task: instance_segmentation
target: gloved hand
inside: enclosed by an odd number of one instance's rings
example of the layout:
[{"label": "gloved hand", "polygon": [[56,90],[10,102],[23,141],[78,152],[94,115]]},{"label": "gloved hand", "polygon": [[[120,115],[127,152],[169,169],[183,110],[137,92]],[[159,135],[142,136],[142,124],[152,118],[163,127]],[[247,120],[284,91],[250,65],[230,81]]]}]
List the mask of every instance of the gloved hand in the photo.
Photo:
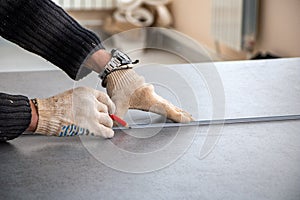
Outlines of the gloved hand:
[{"label": "gloved hand", "polygon": [[136,109],[144,111],[148,111],[156,113],[164,116],[176,122],[187,123],[194,120],[190,114],[178,108],[172,104],[155,93],[153,86],[150,84],[146,84],[143,77],[139,75],[132,69],[125,69],[121,70],[117,70],[112,72],[107,76],[106,81],[107,92],[111,99],[116,105],[116,110],[115,114],[120,117],[123,117],[126,113],[128,109]]},{"label": "gloved hand", "polygon": [[93,135],[102,136],[106,138],[111,138],[115,134],[111,128],[113,125],[113,121],[108,115],[115,112],[115,105],[105,93],[90,88],[82,87],[78,88],[69,90],[65,92],[46,99],[37,99],[38,109],[38,121],[37,128],[35,132],[46,135],[64,136],[83,135]]}]

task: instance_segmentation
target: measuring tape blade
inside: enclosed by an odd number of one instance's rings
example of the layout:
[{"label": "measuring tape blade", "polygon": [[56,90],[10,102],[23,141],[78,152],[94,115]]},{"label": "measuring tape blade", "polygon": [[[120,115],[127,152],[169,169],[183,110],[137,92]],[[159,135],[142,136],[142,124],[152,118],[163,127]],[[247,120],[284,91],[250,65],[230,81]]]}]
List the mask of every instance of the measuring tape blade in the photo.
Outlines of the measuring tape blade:
[{"label": "measuring tape blade", "polygon": [[129,125],[129,128],[123,127],[113,127],[113,130],[119,130],[138,129],[159,128],[166,128],[179,127],[200,126],[214,125],[231,124],[247,123],[268,122],[282,121],[295,120],[300,120],[300,115],[286,115],[284,116],[276,116],[258,117],[238,118],[227,119],[223,119],[205,120],[193,121],[189,123],[165,123],[145,124],[135,124]]}]

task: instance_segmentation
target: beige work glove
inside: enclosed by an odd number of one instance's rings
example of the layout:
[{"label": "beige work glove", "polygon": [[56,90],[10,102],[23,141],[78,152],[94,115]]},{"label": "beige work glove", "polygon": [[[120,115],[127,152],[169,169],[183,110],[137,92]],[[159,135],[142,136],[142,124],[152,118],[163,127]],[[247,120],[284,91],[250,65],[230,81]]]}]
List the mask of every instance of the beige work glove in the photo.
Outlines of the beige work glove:
[{"label": "beige work glove", "polygon": [[137,74],[134,70],[130,69],[125,69],[121,70],[117,70],[109,74],[106,79],[106,86],[107,92],[111,99],[116,105],[116,110],[115,114],[120,117],[123,117],[126,113],[128,109],[136,109],[144,111],[148,111],[156,113],[164,116],[176,122],[188,123],[193,120],[192,116],[188,113],[178,108],[172,104],[155,93],[153,86],[150,84],[146,84],[143,77]]},{"label": "beige work glove", "polygon": [[112,129],[113,122],[109,115],[115,112],[115,105],[105,93],[90,88],[82,87],[69,90],[65,92],[46,99],[37,99],[38,121],[37,128],[35,132],[46,135],[64,136],[83,135],[92,135],[101,136],[105,138],[109,138],[113,137],[114,133]]}]

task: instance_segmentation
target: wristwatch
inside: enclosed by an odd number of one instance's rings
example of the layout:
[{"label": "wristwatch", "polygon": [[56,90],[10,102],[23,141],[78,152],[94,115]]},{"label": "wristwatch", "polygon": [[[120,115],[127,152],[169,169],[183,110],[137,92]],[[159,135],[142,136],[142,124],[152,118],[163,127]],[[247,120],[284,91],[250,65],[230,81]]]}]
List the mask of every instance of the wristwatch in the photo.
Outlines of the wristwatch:
[{"label": "wristwatch", "polygon": [[118,70],[124,69],[128,69],[132,68],[132,65],[136,64],[140,61],[139,60],[135,60],[133,63],[132,61],[128,55],[127,55],[123,52],[117,49],[113,49],[111,52],[111,58],[107,65],[105,67],[103,72],[99,74],[99,78],[102,79],[102,86],[105,87],[106,87],[106,77],[112,72]]}]

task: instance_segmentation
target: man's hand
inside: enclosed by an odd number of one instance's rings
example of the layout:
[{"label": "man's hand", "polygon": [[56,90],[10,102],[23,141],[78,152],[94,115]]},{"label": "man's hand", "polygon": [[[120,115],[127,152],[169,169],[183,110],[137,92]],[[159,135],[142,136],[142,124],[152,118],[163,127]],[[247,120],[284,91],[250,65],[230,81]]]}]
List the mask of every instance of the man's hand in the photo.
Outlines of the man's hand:
[{"label": "man's hand", "polygon": [[37,99],[38,109],[38,124],[35,132],[46,135],[64,136],[83,135],[95,135],[110,138],[114,136],[114,133],[112,129],[113,122],[109,115],[115,112],[115,105],[105,93],[90,88],[80,87],[79,88],[73,89],[52,97],[45,99]]},{"label": "man's hand", "polygon": [[176,122],[188,123],[193,120],[192,116],[188,113],[178,108],[172,104],[155,93],[152,84],[146,84],[143,77],[138,75],[134,70],[130,69],[126,69],[124,70],[117,70],[113,72],[107,76],[107,92],[116,106],[116,116],[123,117],[126,113],[128,109],[136,109],[153,112],[164,116]]}]

